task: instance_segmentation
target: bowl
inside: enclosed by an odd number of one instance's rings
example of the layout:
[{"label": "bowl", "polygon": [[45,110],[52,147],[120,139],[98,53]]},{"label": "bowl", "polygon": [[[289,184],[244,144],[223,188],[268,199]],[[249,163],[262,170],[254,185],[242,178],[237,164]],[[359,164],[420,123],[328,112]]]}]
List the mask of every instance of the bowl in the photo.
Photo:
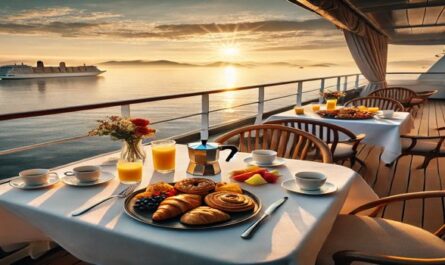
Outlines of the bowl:
[{"label": "bowl", "polygon": [[255,162],[259,164],[263,164],[267,165],[268,164],[272,164],[275,159],[276,159],[277,153],[277,152],[273,150],[259,149],[260,150],[256,150],[252,151],[252,158]]},{"label": "bowl", "polygon": [[303,172],[299,172],[295,174],[295,179],[298,186],[303,190],[317,190],[321,188],[325,183],[327,179],[327,177],[323,174],[319,172],[305,171]]}]

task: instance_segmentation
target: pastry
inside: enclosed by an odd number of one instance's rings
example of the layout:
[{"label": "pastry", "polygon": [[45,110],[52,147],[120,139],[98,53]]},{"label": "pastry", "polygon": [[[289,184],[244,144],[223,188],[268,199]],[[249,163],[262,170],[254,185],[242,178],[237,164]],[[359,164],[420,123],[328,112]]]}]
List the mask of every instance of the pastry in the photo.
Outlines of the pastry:
[{"label": "pastry", "polygon": [[180,181],[175,184],[174,188],[175,188],[181,192],[189,194],[205,195],[215,189],[215,182],[209,179],[201,178],[189,178]]},{"label": "pastry", "polygon": [[221,182],[216,184],[215,191],[229,191],[242,194],[243,192],[239,184],[235,183],[229,183]]},{"label": "pastry", "polygon": [[227,212],[241,212],[251,210],[255,207],[256,204],[252,198],[246,195],[232,192],[223,191],[219,191],[207,195],[205,198],[205,202],[208,206]]},{"label": "pastry", "polygon": [[153,213],[152,218],[155,221],[161,221],[176,217],[184,213],[201,205],[201,196],[197,195],[189,194],[182,194],[170,197],[169,197],[162,201],[156,211]]},{"label": "pastry", "polygon": [[230,215],[224,212],[217,209],[206,206],[200,206],[186,213],[181,217],[180,222],[189,225],[205,225],[222,222],[230,220]]},{"label": "pastry", "polygon": [[157,182],[159,183],[149,184],[147,187],[145,192],[139,193],[135,198],[151,197],[155,195],[159,195],[163,193],[168,196],[174,195],[176,194],[175,189],[173,186],[165,182]]}]

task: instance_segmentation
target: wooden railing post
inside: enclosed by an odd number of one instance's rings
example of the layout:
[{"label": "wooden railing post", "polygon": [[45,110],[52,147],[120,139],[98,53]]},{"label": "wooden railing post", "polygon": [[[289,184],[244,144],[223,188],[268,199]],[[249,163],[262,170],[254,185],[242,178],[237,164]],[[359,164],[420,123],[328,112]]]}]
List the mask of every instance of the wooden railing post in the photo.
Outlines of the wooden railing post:
[{"label": "wooden railing post", "polygon": [[201,140],[208,140],[209,136],[208,129],[209,131],[209,94],[202,94],[201,103],[201,131],[200,129]]},{"label": "wooden railing post", "polygon": [[337,82],[336,87],[337,91],[340,91],[341,81],[341,76],[338,76],[337,78]]},{"label": "wooden railing post", "polygon": [[130,105],[128,104],[126,105],[121,105],[121,116],[125,118],[127,118],[131,116],[130,113],[131,115],[130,110]]},{"label": "wooden railing post", "polygon": [[262,118],[264,111],[264,87],[262,86],[261,85],[258,89],[258,107],[257,114],[255,122],[255,124],[261,124],[262,122]]},{"label": "wooden railing post", "polygon": [[319,102],[320,104],[323,103],[324,99],[323,96],[325,85],[325,79],[323,78],[322,77],[321,81],[319,93]]},{"label": "wooden railing post", "polygon": [[360,74],[357,74],[356,76],[355,85],[355,89],[358,89],[359,85]]},{"label": "wooden railing post", "polygon": [[344,78],[343,91],[346,91],[348,87],[348,76],[344,76]]},{"label": "wooden railing post", "polygon": [[302,104],[302,96],[303,88],[303,84],[300,80],[300,82],[298,82],[297,90],[296,101],[297,106],[301,106]]}]

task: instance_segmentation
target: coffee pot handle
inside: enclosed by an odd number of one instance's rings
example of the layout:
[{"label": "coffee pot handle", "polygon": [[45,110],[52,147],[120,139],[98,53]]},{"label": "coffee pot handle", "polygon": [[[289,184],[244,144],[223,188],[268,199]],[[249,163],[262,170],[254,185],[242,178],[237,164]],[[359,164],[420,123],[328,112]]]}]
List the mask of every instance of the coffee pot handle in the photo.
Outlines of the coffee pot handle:
[{"label": "coffee pot handle", "polygon": [[222,145],[221,147],[220,145],[220,150],[225,150],[230,149],[231,151],[227,158],[226,157],[226,162],[229,162],[238,151],[238,148],[236,146],[232,145]]}]

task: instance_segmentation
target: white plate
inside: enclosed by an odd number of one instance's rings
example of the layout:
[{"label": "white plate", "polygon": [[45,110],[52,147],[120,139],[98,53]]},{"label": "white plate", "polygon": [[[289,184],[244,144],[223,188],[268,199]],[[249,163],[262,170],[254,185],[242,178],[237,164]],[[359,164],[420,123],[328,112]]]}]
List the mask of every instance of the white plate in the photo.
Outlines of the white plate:
[{"label": "white plate", "polygon": [[318,190],[310,190],[312,191],[302,189],[297,185],[295,180],[289,180],[282,182],[281,186],[285,189],[292,192],[309,195],[324,195],[333,193],[337,191],[337,186],[331,183],[327,182]]},{"label": "white plate", "polygon": [[109,181],[115,177],[114,175],[109,172],[103,171],[102,171],[98,179],[98,180],[90,182],[81,182],[74,176],[65,176],[60,179],[65,183],[65,184],[73,186],[92,186],[101,184]]},{"label": "white plate", "polygon": [[285,160],[286,159],[277,157],[271,164],[261,164],[254,161],[252,157],[249,157],[244,159],[244,162],[248,164],[248,165],[264,167],[275,167],[280,166],[285,164]]},{"label": "white plate", "polygon": [[53,185],[59,182],[59,180],[60,180],[58,176],[50,175],[47,182],[43,184],[39,185],[26,185],[26,184],[22,178],[18,178],[14,179],[9,182],[9,185],[13,187],[26,190],[37,189],[48,187]]}]

